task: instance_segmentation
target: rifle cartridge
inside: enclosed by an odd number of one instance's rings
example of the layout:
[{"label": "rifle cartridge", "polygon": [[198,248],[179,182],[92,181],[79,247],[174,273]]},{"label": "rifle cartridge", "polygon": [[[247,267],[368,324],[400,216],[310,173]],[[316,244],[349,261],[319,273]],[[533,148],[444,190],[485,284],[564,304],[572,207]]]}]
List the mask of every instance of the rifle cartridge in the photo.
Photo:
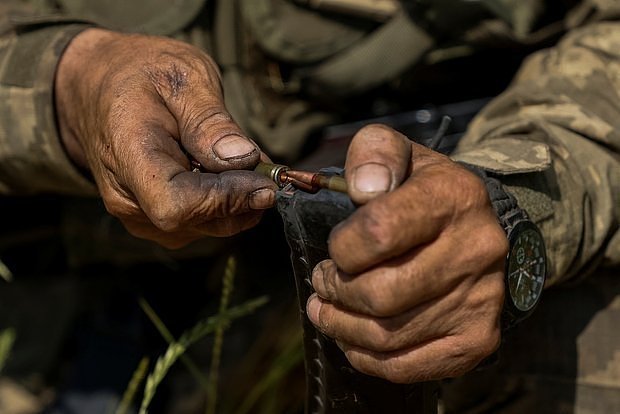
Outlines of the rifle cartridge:
[{"label": "rifle cartridge", "polygon": [[318,174],[315,178],[320,187],[343,193],[347,193],[347,185],[346,181],[343,177],[334,175],[330,176],[323,174]]},{"label": "rifle cartridge", "polygon": [[291,184],[295,187],[299,189],[313,194],[323,188],[343,193],[347,193],[347,184],[343,177],[334,175],[334,176],[321,173],[317,173],[304,171],[291,170],[288,166],[261,162],[255,167],[255,171],[269,178],[273,181],[281,188],[285,187],[287,184]]},{"label": "rifle cartridge", "polygon": [[320,173],[313,173],[311,172],[287,170],[287,176],[294,181],[291,182],[295,185],[295,181],[303,183],[305,188],[301,188],[312,193],[316,192],[322,188],[328,189],[334,191],[345,193],[347,192],[347,187],[345,179],[339,176],[332,176]]},{"label": "rifle cartridge", "polygon": [[263,162],[259,162],[254,171],[259,173],[267,177],[273,181],[281,188],[288,184],[286,171],[290,170],[288,166]]}]

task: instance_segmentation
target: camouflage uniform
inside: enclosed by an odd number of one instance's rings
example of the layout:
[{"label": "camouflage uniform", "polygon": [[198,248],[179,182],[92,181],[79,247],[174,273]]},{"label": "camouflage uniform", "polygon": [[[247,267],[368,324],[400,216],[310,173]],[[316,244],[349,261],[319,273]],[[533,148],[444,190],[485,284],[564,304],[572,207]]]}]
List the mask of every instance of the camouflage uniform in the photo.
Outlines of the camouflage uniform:
[{"label": "camouflage uniform", "polygon": [[[91,21],[111,28],[172,36],[194,43],[210,52],[222,67],[227,103],[234,117],[267,151],[287,160],[298,158],[309,132],[335,120],[329,109],[315,109],[327,90],[339,99],[350,91],[360,94],[384,85],[401,86],[422,67],[485,49],[542,49],[529,56],[507,89],[482,111],[471,124],[453,157],[483,167],[499,176],[543,230],[547,244],[551,270],[546,297],[537,313],[509,336],[499,366],[445,384],[445,407],[448,412],[531,412],[570,412],[589,413],[620,412],[620,336],[616,333],[620,314],[620,281],[616,275],[620,260],[620,29],[620,5],[610,0],[590,0],[551,6],[542,0],[481,2],[487,11],[453,30],[454,19],[442,20],[420,8],[415,26],[405,18],[405,12],[389,0],[376,1],[372,23],[360,26],[341,24],[342,18],[327,20],[324,12],[302,8],[287,1],[224,1],[186,0],[175,6],[156,0],[137,2],[141,7],[120,1],[103,11],[80,0],[61,0],[52,8],[52,2],[30,2],[35,12],[71,12],[78,17],[8,18],[5,12],[0,21],[0,189],[5,194],[44,191],[90,194],[95,190],[74,168],[58,142],[52,104],[52,83],[55,65],[71,38]],[[263,67],[278,69],[292,61],[302,69],[290,76],[257,73]],[[389,44],[397,50],[390,53],[384,42],[395,28],[408,34],[403,44]],[[322,25],[333,41],[302,32],[310,24]],[[354,49],[369,32],[378,35],[361,50]],[[382,64],[355,65],[368,56],[381,60]],[[404,20],[403,26],[382,24],[386,21]],[[323,1],[342,8],[348,1]],[[553,48],[543,49],[562,37]],[[247,99],[239,99],[241,89]]]}]

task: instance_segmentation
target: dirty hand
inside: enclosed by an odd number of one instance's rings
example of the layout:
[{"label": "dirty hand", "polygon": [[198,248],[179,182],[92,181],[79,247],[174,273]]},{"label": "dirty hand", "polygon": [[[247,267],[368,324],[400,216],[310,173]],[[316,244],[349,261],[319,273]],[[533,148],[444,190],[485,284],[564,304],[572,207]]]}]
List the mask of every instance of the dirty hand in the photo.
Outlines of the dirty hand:
[{"label": "dirty hand", "polygon": [[[132,234],[155,241],[174,249],[206,235],[229,236],[257,224],[262,211],[274,204],[275,185],[268,179],[248,170],[255,166],[262,154],[258,147],[242,133],[224,107],[218,69],[213,61],[199,50],[187,44],[164,38],[116,33],[99,29],[88,29],[73,40],[61,59],[55,82],[57,114],[63,143],[75,163],[91,172],[108,211],[119,218]],[[203,165],[205,173],[193,173],[187,153]]]},{"label": "dirty hand", "polygon": [[448,158],[410,141],[401,134],[385,126],[373,125],[361,130],[353,139],[347,156],[346,175],[350,195],[361,207],[332,231],[329,241],[330,259],[319,263],[314,269],[312,282],[317,294],[310,297],[307,306],[308,316],[318,329],[335,339],[353,366],[362,372],[399,383],[407,383],[458,376],[473,368],[496,349],[500,340],[499,320],[504,296],[503,268],[508,246],[505,234],[498,222],[481,179]]}]

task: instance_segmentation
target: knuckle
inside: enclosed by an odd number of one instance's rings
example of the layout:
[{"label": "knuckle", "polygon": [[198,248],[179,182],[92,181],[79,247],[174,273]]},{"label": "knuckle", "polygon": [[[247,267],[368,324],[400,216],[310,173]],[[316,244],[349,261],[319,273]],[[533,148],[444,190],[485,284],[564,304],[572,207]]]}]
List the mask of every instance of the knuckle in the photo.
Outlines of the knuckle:
[{"label": "knuckle", "polygon": [[499,228],[499,226],[496,226],[495,234],[494,239],[495,255],[504,258],[507,256],[509,249],[509,242],[507,237],[503,229]]},{"label": "knuckle", "polygon": [[481,235],[478,242],[479,250],[479,255],[487,261],[495,262],[506,257],[509,247],[508,241],[506,235],[497,222],[494,222],[479,230],[481,231],[477,234]]},{"label": "knuckle", "polygon": [[494,326],[490,326],[477,331],[474,340],[470,341],[468,345],[464,346],[464,362],[460,366],[462,370],[459,374],[463,374],[468,371],[474,368],[478,363],[498,349],[501,341],[501,335],[499,327]]},{"label": "knuckle", "polygon": [[393,315],[394,311],[395,295],[388,289],[384,286],[378,286],[375,284],[365,284],[360,293],[360,301],[366,309],[369,314],[378,317],[388,317]]},{"label": "knuckle", "polygon": [[413,369],[409,365],[398,358],[393,358],[388,360],[383,364],[382,375],[384,378],[391,382],[401,384],[405,384],[413,382],[414,378]]},{"label": "knuckle", "polygon": [[498,269],[506,258],[508,251],[508,240],[504,232],[497,223],[492,223],[480,229],[480,237],[476,244],[475,256],[479,262],[479,263],[489,265],[488,269]]},{"label": "knuckle", "polygon": [[162,63],[152,66],[147,67],[144,69],[147,76],[158,92],[163,97],[175,97],[185,90],[189,82],[188,75],[190,68],[180,59],[173,60],[165,58],[168,53],[162,53]]},{"label": "knuckle", "polygon": [[183,131],[181,133],[186,139],[199,139],[204,136],[205,131],[213,128],[214,125],[223,125],[228,124],[233,125],[233,120],[230,114],[222,107],[216,105],[214,106],[210,106],[192,109],[188,111]]},{"label": "knuckle", "polygon": [[385,329],[379,324],[373,333],[373,340],[376,351],[382,352],[394,350],[396,347],[395,333]]},{"label": "knuckle", "polygon": [[139,208],[121,196],[111,189],[104,189],[100,189],[100,194],[104,204],[104,206],[109,214],[120,219],[135,217],[141,215]]},{"label": "knuckle", "polygon": [[480,348],[480,360],[490,355],[498,349],[500,345],[501,341],[501,333],[499,328],[491,328],[493,329],[488,329],[485,335]]},{"label": "knuckle", "polygon": [[501,336],[498,329],[484,329],[479,332],[476,341],[472,346],[469,354],[471,357],[472,364],[476,364],[480,361],[494,352],[499,346]]},{"label": "knuckle", "polygon": [[182,215],[179,208],[175,204],[177,203],[165,202],[159,202],[152,207],[149,213],[149,218],[155,227],[164,232],[169,233],[177,231],[180,229],[180,219]]},{"label": "knuckle", "polygon": [[206,192],[204,210],[201,214],[208,218],[225,218],[246,212],[248,211],[246,197],[240,197],[238,192],[235,191],[227,186],[224,178],[225,174],[218,174],[215,179],[210,184],[210,186]]},{"label": "knuckle", "polygon": [[[505,232],[501,227],[494,211],[490,210],[489,211],[475,212],[474,214],[467,217],[468,221],[464,225],[471,236],[466,255],[479,269],[486,269],[494,267],[505,259],[509,248],[508,240]],[[474,233],[470,229],[475,229]]]},{"label": "knuckle", "polygon": [[389,218],[393,216],[379,204],[375,204],[372,208],[367,208],[358,210],[363,213],[359,215],[362,228],[363,236],[370,242],[372,250],[376,253],[381,255],[386,254],[393,250],[395,242],[394,233]]},{"label": "knuckle", "polygon": [[505,292],[505,284],[503,274],[502,272],[497,272],[489,275],[486,279],[486,287],[487,293],[484,299],[490,313],[488,314],[495,317],[500,314],[503,305]]},{"label": "knuckle", "polygon": [[461,189],[455,194],[460,195],[458,202],[456,205],[459,206],[461,211],[467,211],[473,209],[477,209],[481,206],[486,205],[490,205],[488,194],[485,185],[481,179],[463,168],[459,168],[453,178],[453,188],[457,188]]},{"label": "knuckle", "polygon": [[144,63],[143,72],[155,87],[160,96],[167,98],[174,98],[188,90],[198,77],[202,84],[216,92],[221,90],[219,85],[221,76],[218,68],[212,58],[197,48],[182,42],[171,41]]}]

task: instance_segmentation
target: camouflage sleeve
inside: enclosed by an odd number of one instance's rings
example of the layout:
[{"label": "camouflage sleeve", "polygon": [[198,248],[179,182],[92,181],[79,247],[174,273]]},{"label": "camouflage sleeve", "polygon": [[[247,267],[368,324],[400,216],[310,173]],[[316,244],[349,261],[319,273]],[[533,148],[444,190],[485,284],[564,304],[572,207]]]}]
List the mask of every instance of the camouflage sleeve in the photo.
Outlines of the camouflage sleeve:
[{"label": "camouflage sleeve", "polygon": [[95,187],[76,169],[67,156],[58,135],[53,104],[53,90],[55,70],[61,54],[73,37],[89,25],[58,16],[39,17],[21,13],[10,5],[19,3],[3,0],[0,10],[0,194],[23,194],[41,192],[54,192],[89,195],[96,193]]},{"label": "camouflage sleeve", "polygon": [[608,22],[590,25],[570,33],[554,48],[536,53],[527,60],[506,92],[493,101],[472,123],[454,158],[482,166],[496,173],[540,226],[545,236],[550,262],[550,285],[585,275],[597,265],[616,266],[620,264],[620,70],[620,23]]}]

